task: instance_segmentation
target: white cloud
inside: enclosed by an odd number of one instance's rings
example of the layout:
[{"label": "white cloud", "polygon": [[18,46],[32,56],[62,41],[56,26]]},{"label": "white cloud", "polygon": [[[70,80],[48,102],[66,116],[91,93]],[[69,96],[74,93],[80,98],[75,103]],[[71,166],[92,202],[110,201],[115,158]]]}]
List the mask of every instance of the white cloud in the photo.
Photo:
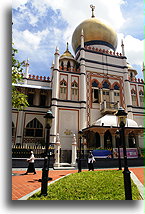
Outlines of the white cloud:
[{"label": "white cloud", "polygon": [[30,0],[12,0],[12,6],[15,10],[16,9],[19,7],[20,8],[24,6],[22,5],[24,5]]},{"label": "white cloud", "polygon": [[[137,21],[134,14],[140,14],[141,0],[136,2],[136,8],[129,7],[131,11],[127,11],[127,15],[122,13],[121,7],[131,3],[126,0],[77,0],[17,0],[13,0],[13,8],[20,8],[21,12],[21,20],[27,19],[33,27],[38,27],[37,24],[41,16],[46,16],[47,9],[51,7],[56,13],[59,8],[61,13],[58,17],[54,16],[56,20],[54,20],[54,24],[49,29],[33,33],[27,30],[18,32],[19,31],[13,33],[13,37],[15,40],[18,47],[26,52],[31,53],[36,50],[42,51],[44,53],[47,49],[47,47],[41,45],[46,37],[47,35],[48,41],[48,49],[51,50],[52,56],[54,51],[55,46],[59,46],[61,50],[61,48],[63,43],[69,42],[71,45],[71,38],[74,30],[78,24],[86,19],[91,17],[91,11],[90,4],[95,5],[95,17],[101,19],[111,25],[118,32],[123,32],[122,34],[118,34],[119,39],[118,46],[118,51],[121,52],[120,44],[121,38],[124,38],[125,50],[126,55],[130,64],[142,65],[143,57],[143,40],[140,40],[132,36],[133,30],[136,34],[136,28],[139,29],[139,21],[142,17],[141,14]],[[56,26],[59,21],[61,22],[61,19],[64,19],[68,23],[68,27],[64,31],[63,27],[58,28]],[[29,9],[29,12],[25,6],[26,2],[31,2],[32,6],[37,12],[36,16]],[[44,54],[46,58],[48,54]],[[128,35],[124,33],[127,31]],[[43,51],[40,49],[44,47]],[[131,25],[133,27],[128,27]],[[128,31],[131,30],[131,33]]]},{"label": "white cloud", "polygon": [[16,45],[19,49],[20,50],[27,51],[31,52],[31,51],[39,49],[40,45],[40,42],[48,35],[49,31],[50,30],[46,29],[40,32],[41,31],[39,31],[35,33],[33,33],[27,30],[21,31],[19,31],[15,29],[13,31],[13,40]]}]

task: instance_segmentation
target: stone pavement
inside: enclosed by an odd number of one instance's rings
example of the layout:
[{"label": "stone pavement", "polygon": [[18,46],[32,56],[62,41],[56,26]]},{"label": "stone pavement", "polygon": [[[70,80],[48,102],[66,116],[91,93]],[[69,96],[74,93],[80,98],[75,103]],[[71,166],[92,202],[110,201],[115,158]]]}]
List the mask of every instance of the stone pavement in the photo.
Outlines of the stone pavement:
[{"label": "stone pavement", "polygon": [[[42,170],[40,169],[36,169],[37,174],[33,175],[33,173],[31,173],[27,175],[22,175],[27,171],[24,169],[13,169],[12,172],[12,200],[20,200],[20,199],[28,194],[29,194],[35,190],[36,190],[41,187],[41,182],[37,181],[42,177]],[[49,177],[51,177],[53,181],[64,176],[68,174],[77,172],[79,170],[50,170],[49,173]],[[144,171],[143,167],[138,167],[140,168],[129,168],[129,170],[133,172],[138,179],[137,179],[140,184],[141,181],[141,186],[144,182]],[[107,169],[96,169],[99,170],[109,170]],[[87,169],[83,170],[81,171],[87,171],[85,170]],[[51,181],[47,182],[50,183]],[[138,186],[138,183],[137,184]]]}]

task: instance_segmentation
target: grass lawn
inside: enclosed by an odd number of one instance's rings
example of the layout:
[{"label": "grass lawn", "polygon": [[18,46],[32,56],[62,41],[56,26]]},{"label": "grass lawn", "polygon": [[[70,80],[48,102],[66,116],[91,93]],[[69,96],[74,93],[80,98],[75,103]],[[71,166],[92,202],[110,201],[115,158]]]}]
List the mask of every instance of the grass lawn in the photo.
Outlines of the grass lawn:
[{"label": "grass lawn", "polygon": [[[48,195],[46,196],[41,196],[39,192],[35,194],[27,200],[125,200],[123,175],[122,171],[112,170],[105,170],[103,171],[86,171],[79,173],[75,173],[63,178],[48,186]],[[132,190],[133,200],[139,200],[141,199],[139,193],[139,192],[135,184],[132,181]]]}]

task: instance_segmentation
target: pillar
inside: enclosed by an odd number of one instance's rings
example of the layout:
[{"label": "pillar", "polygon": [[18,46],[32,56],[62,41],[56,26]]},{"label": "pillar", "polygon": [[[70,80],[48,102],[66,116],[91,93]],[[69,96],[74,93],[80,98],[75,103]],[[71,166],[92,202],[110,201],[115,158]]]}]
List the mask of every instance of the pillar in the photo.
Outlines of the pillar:
[{"label": "pillar", "polygon": [[54,165],[55,167],[59,167],[60,165],[60,142],[59,133],[57,133],[55,147],[55,161]]},{"label": "pillar", "polygon": [[75,134],[73,134],[72,145],[72,159],[71,164],[72,166],[76,166],[77,152],[77,147],[76,149],[77,145],[76,138]]},{"label": "pillar", "polygon": [[100,136],[100,144],[101,148],[104,148],[104,133],[101,133]]},{"label": "pillar", "polygon": [[18,116],[17,132],[16,135],[16,145],[18,143],[22,145],[23,145],[23,137],[24,123],[24,111],[19,111]]},{"label": "pillar", "polygon": [[113,133],[112,135],[112,147],[115,148],[116,148],[116,137]]},{"label": "pillar", "polygon": [[87,145],[86,138],[83,138],[84,151],[84,155],[88,154],[87,153]]}]

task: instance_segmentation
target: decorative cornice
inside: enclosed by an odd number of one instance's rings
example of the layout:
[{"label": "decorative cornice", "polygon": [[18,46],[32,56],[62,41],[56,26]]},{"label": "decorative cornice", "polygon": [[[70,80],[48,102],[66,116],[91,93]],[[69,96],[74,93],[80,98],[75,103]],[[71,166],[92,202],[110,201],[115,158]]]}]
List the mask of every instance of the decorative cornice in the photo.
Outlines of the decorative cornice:
[{"label": "decorative cornice", "polygon": [[82,58],[79,60],[83,60],[82,59],[86,61],[86,62],[90,62],[91,63],[104,65],[114,67],[120,68],[124,69],[128,67],[126,66],[122,66],[111,64],[100,62],[92,60],[84,59],[86,58]]},{"label": "decorative cornice", "polygon": [[66,102],[77,103],[81,104],[79,103],[83,103],[86,104],[86,101],[79,101],[67,100],[63,100],[55,98],[50,99],[53,101]]},{"label": "decorative cornice", "polygon": [[54,106],[64,108],[69,108],[72,109],[70,108],[75,109],[86,109],[86,107],[77,107],[69,106],[57,105],[53,104],[50,106]]}]

